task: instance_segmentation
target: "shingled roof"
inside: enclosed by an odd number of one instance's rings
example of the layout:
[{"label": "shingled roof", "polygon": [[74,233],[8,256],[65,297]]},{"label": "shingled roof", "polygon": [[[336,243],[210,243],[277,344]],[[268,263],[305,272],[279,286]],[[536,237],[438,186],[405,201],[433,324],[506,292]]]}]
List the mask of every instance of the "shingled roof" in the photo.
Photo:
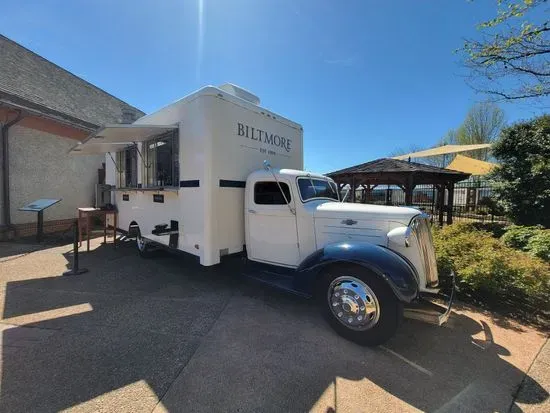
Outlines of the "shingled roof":
[{"label": "shingled roof", "polygon": [[0,100],[37,111],[41,113],[63,119],[84,129],[95,129],[99,126],[110,123],[120,123],[123,118],[123,112],[133,113],[135,118],[143,116],[143,112],[62,68],[0,34]]},{"label": "shingled roof", "polygon": [[443,181],[456,182],[469,178],[468,173],[446,169],[424,164],[388,158],[381,158],[376,160],[328,173],[327,175],[338,181],[342,182],[349,178],[356,177],[358,181],[363,180],[375,183],[391,183],[398,182],[410,176],[415,178],[415,184],[431,183],[435,183]]},{"label": "shingled roof", "polygon": [[463,174],[462,172],[445,169],[434,166],[413,162],[411,162],[389,158],[381,158],[372,161],[350,167],[329,173],[328,175],[330,176],[338,174],[357,173],[365,172],[369,173],[386,172],[421,172],[436,173]]},{"label": "shingled roof", "polygon": [[[381,158],[376,160],[336,171],[326,174],[337,182],[339,186],[350,185],[352,202],[356,202],[356,189],[363,187],[363,198],[366,194],[366,201],[368,203],[372,189],[380,185],[398,185],[405,193],[405,205],[413,205],[413,194],[415,186],[425,184],[432,184],[437,189],[439,205],[445,205],[445,194],[447,190],[447,224],[452,224],[454,189],[454,184],[468,178],[470,174],[423,164],[387,158]],[[444,218],[444,208],[439,208],[439,224],[443,226]],[[391,198],[387,198],[386,202],[391,203]]]}]

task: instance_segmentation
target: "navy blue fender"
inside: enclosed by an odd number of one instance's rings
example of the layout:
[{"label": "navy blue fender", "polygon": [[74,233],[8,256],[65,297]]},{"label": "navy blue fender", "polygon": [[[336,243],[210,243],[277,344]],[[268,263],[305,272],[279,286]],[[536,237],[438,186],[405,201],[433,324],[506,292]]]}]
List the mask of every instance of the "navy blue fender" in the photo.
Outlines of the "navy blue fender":
[{"label": "navy blue fender", "polygon": [[364,267],[385,281],[391,288],[399,300],[408,303],[417,297],[419,290],[417,274],[408,261],[398,254],[384,247],[364,242],[341,242],[330,244],[313,253],[302,262],[296,271],[294,282],[294,288],[299,291],[313,295],[316,283],[322,272],[327,266],[342,263],[352,263]]}]

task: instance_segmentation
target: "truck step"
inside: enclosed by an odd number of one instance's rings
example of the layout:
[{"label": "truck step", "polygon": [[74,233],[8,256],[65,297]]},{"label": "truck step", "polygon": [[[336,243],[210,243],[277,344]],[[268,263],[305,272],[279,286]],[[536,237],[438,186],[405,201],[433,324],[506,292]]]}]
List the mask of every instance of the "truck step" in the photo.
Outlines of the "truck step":
[{"label": "truck step", "polygon": [[293,282],[294,278],[289,275],[285,275],[278,273],[266,270],[262,270],[258,271],[253,271],[255,272],[248,271],[241,273],[246,277],[254,281],[271,286],[290,293],[304,297],[309,297],[309,296],[301,292],[294,289]]}]

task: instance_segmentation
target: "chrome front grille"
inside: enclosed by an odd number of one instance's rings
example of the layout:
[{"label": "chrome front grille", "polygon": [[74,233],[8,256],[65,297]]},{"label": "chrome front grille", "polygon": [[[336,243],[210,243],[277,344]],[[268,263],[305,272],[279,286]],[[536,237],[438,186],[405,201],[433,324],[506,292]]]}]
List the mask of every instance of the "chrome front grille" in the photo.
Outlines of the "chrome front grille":
[{"label": "chrome front grille", "polygon": [[426,280],[426,288],[434,288],[438,286],[438,278],[437,265],[433,240],[428,217],[425,215],[421,215],[414,218],[411,225],[412,233],[417,242],[424,273]]}]

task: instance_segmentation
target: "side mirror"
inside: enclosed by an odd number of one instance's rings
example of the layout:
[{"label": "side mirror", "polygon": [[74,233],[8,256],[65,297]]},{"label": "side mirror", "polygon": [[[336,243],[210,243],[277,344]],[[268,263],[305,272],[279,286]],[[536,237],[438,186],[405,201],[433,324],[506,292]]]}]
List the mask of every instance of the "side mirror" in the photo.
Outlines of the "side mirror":
[{"label": "side mirror", "polygon": [[393,229],[386,234],[390,243],[398,247],[410,247],[411,228],[403,226],[399,227]]},{"label": "side mirror", "polygon": [[270,163],[266,160],[264,160],[263,163],[265,170],[270,171],[274,179],[277,184],[280,191],[290,211],[293,215],[296,215],[296,212],[292,207],[283,190],[281,185],[271,167]]},{"label": "side mirror", "polygon": [[340,202],[345,202],[350,192],[350,188],[349,187],[346,191],[346,192],[342,198]]}]

